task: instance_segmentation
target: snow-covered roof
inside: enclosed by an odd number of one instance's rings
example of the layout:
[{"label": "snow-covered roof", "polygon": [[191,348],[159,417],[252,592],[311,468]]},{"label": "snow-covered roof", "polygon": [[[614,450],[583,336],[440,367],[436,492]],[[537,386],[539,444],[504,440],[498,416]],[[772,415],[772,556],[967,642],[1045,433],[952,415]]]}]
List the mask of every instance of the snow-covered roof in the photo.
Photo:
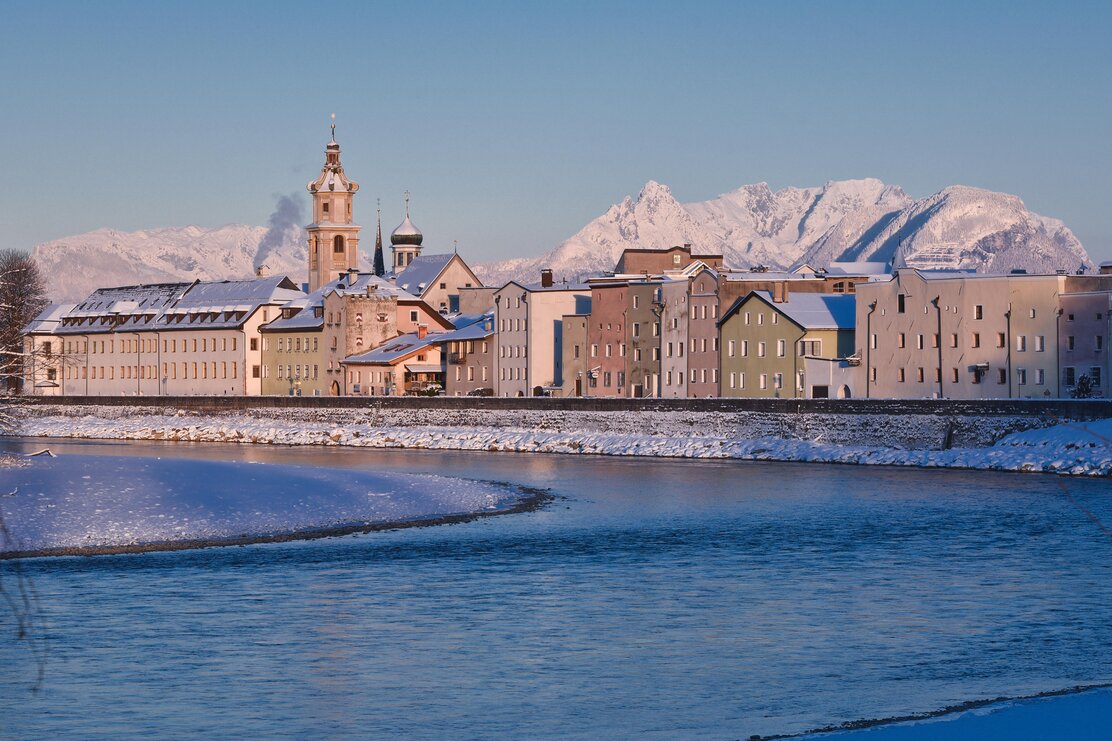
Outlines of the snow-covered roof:
[{"label": "snow-covered roof", "polygon": [[436,280],[456,255],[454,253],[444,254],[420,255],[413,258],[412,262],[396,278],[397,284],[403,289],[420,296],[432,288]]},{"label": "snow-covered roof", "polygon": [[196,281],[192,283],[153,284],[100,289],[60,317],[61,323],[55,331],[60,334],[71,334],[170,330],[175,329],[218,329],[239,327],[247,317],[264,304],[277,305],[305,296],[289,278],[277,276],[244,280],[222,281]]},{"label": "snow-covered roof", "polygon": [[343,360],[343,364],[359,364],[394,365],[440,341],[443,332],[430,332],[423,338],[419,338],[417,333],[410,333],[396,337],[367,352],[349,357]]},{"label": "snow-covered roof", "polygon": [[878,262],[860,261],[856,262],[848,261],[835,261],[829,263],[826,271],[828,275],[866,276],[885,275],[891,273],[891,268],[889,264],[885,262]]},{"label": "snow-covered roof", "polygon": [[854,329],[856,320],[856,297],[851,294],[790,293],[787,301],[778,303],[773,301],[772,295],[766,291],[754,291],[746,296],[739,298],[722,317],[722,324],[748,301],[757,298],[763,301],[805,329]]},{"label": "snow-covered roof", "polygon": [[37,333],[52,333],[60,323],[63,316],[73,310],[75,304],[56,303],[47,305],[24,329],[23,334]]},{"label": "snow-covered roof", "polygon": [[334,293],[340,295],[368,295],[369,287],[372,295],[395,297],[400,301],[419,301],[418,297],[398,287],[391,281],[369,272],[352,272],[321,286],[317,290],[297,301],[285,304],[284,308],[299,308],[298,313],[290,317],[281,316],[260,328],[262,332],[305,331],[323,328],[324,320],[323,313],[315,310],[323,307],[324,297]]},{"label": "snow-covered roof", "polygon": [[458,341],[466,341],[482,339],[492,336],[495,332],[494,327],[494,314],[492,312],[480,316],[468,324],[461,325],[454,331],[437,334],[436,342],[440,343]]}]

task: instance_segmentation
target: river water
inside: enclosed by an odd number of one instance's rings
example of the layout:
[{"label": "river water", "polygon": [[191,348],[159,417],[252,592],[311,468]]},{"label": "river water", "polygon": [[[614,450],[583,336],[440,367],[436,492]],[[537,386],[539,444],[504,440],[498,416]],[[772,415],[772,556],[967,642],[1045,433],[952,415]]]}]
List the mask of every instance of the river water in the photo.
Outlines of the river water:
[{"label": "river water", "polygon": [[[26,641],[13,641],[10,615],[0,606],[0,738],[218,737],[593,738],[746,738],[753,734],[791,733],[845,721],[928,711],[968,700],[1020,695],[1112,679],[1112,539],[1098,522],[1112,523],[1112,490],[1107,481],[1061,479],[1048,476],[789,464],[443,452],[276,448],[146,443],[50,443],[55,452],[238,460],[439,474],[548,487],[558,498],[542,510],[456,525],[383,532],[325,540],[157,554],[30,560],[22,565],[35,587],[46,627]],[[46,649],[45,680],[34,692],[34,646]]]}]

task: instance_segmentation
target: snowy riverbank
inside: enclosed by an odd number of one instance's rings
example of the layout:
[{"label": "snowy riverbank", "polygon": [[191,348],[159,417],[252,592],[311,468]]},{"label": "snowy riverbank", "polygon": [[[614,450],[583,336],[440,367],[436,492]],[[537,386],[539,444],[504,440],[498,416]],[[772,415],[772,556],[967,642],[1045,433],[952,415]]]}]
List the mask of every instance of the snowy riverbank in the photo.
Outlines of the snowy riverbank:
[{"label": "snowy riverbank", "polygon": [[[926,440],[942,438],[938,428],[945,420],[918,421],[896,416],[838,420],[838,426],[825,427],[820,420],[737,419],[737,415],[704,414],[699,418],[672,418],[640,412],[618,412],[566,417],[509,412],[489,413],[432,425],[430,419],[390,419],[338,410],[330,414],[308,414],[294,410],[269,410],[265,413],[217,415],[156,412],[150,409],[85,407],[52,413],[44,408],[24,417],[18,434],[26,436],[177,441],[431,449],[787,461],[1038,472],[1088,476],[1112,475],[1112,420],[1073,422],[1032,429],[1021,420],[984,422],[996,425],[1001,435],[993,444],[967,444],[975,435],[966,434],[966,445],[944,450],[921,444]],[[978,420],[965,418],[960,423],[973,428]]]},{"label": "snowy riverbank", "polygon": [[439,524],[522,510],[538,505],[545,495],[493,483],[438,476],[222,461],[78,455],[66,455],[56,458],[38,457],[4,474],[0,510],[14,541],[0,540],[0,555],[72,555],[163,550],[312,538],[422,524]]}]

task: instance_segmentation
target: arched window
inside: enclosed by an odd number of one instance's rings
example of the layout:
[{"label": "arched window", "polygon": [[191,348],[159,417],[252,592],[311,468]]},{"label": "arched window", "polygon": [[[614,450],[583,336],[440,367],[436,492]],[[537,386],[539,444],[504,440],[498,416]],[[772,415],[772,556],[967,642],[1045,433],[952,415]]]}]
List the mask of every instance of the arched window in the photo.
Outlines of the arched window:
[{"label": "arched window", "polygon": [[344,239],[342,235],[335,235],[333,242],[333,247],[334,253],[339,254],[344,252]]}]

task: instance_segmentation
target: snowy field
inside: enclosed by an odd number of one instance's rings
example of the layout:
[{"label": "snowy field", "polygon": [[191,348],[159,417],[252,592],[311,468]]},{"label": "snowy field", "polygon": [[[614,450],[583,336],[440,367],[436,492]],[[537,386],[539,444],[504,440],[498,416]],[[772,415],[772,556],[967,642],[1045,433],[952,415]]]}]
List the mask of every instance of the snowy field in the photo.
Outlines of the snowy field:
[{"label": "snowy field", "polygon": [[28,436],[117,439],[460,450],[787,461],[1036,472],[1086,476],[1108,476],[1112,471],[1112,420],[1072,423],[1008,433],[992,444],[939,450],[920,444],[931,437],[906,432],[914,423],[897,415],[878,422],[875,418],[863,419],[861,434],[855,439],[852,429],[824,430],[813,422],[805,429],[785,429],[779,434],[769,434],[778,425],[766,423],[745,429],[730,419],[717,423],[708,414],[706,423],[672,427],[634,412],[606,412],[604,425],[595,417],[579,417],[580,429],[575,429],[577,420],[552,422],[552,415],[530,420],[515,412],[486,413],[480,425],[460,419],[439,427],[420,420],[401,425],[395,420],[374,420],[364,415],[315,419],[276,410],[269,415],[195,415],[104,409],[92,414],[45,414],[25,418],[17,434]]},{"label": "snowy field", "polygon": [[0,509],[10,532],[18,534],[17,542],[0,542],[0,552],[127,547],[176,542],[212,543],[233,540],[254,540],[279,535],[350,531],[385,523],[402,523],[500,511],[513,506],[523,498],[519,492],[495,484],[423,474],[386,473],[250,463],[103,456],[67,455],[54,458],[39,456],[17,468],[0,471]]}]

